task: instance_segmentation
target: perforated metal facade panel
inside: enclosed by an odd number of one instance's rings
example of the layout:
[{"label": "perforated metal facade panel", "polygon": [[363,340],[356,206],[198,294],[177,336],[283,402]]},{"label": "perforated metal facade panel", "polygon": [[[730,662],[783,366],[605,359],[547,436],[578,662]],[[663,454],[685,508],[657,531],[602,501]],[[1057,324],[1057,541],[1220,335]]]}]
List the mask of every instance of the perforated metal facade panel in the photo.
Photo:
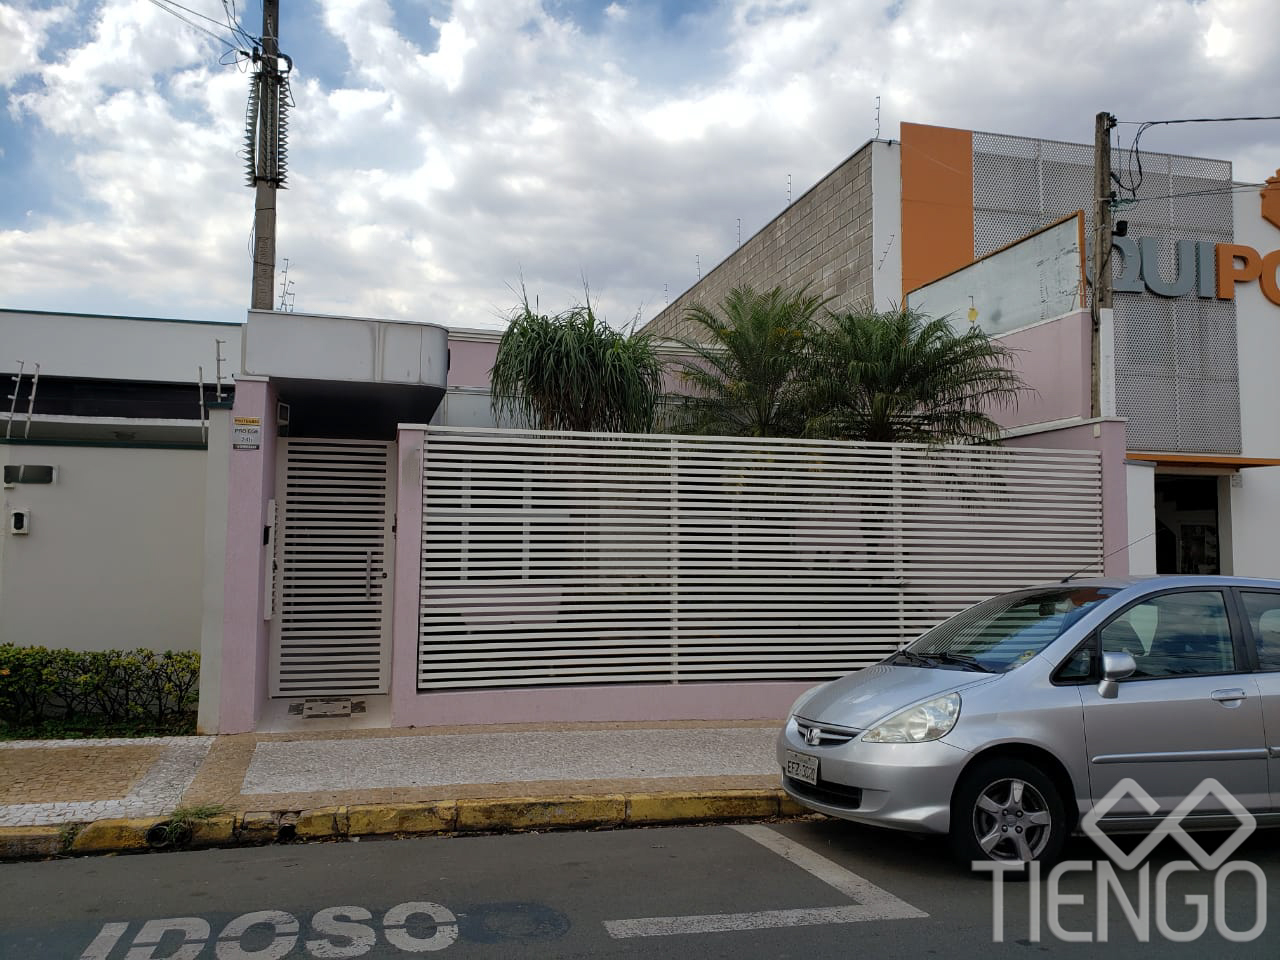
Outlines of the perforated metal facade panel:
[{"label": "perforated metal facade panel", "polygon": [[[1128,420],[1128,445],[1132,449],[1239,454],[1241,448],[1235,303],[1188,296],[1170,300],[1146,292],[1115,294],[1116,407]],[[1093,236],[1093,149],[1087,145],[981,133],[973,134],[974,254],[978,258],[1080,208],[1085,211],[1087,237]],[[1177,239],[1186,238],[1217,243],[1233,240],[1230,162],[1144,153],[1137,201],[1116,214],[1129,222],[1129,236],[1155,237],[1159,240],[1161,276],[1174,277]],[[1127,153],[1114,152],[1112,166],[1129,183],[1138,175]]]}]

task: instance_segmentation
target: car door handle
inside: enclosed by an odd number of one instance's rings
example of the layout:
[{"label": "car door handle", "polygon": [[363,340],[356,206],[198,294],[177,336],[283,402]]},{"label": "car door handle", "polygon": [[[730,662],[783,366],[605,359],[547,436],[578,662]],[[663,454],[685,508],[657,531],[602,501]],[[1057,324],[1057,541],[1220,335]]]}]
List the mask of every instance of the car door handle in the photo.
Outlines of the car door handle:
[{"label": "car door handle", "polygon": [[1246,693],[1242,688],[1218,689],[1211,692],[1210,697],[1214,700],[1220,702],[1232,702],[1246,699]]}]

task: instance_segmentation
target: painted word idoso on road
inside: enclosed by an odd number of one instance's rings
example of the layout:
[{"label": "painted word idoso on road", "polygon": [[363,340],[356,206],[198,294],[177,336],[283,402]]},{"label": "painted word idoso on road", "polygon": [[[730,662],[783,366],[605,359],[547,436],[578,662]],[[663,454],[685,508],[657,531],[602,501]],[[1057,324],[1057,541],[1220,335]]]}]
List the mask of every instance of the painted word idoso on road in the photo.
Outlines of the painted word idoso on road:
[{"label": "painted word idoso on road", "polygon": [[[209,922],[199,916],[146,920],[134,933],[127,960],[196,960],[212,940],[216,960],[271,960],[304,955],[319,958],[355,958],[369,953],[380,940],[403,952],[413,954],[440,951],[454,943],[459,934],[456,914],[440,904],[424,901],[411,901],[392,906],[377,921],[367,908],[352,905],[328,907],[313,914],[305,928],[298,918],[288,912],[276,910],[251,911],[231,919],[215,934]],[[106,923],[80,956],[80,960],[107,960],[116,946],[124,941],[131,925],[124,922]]]}]

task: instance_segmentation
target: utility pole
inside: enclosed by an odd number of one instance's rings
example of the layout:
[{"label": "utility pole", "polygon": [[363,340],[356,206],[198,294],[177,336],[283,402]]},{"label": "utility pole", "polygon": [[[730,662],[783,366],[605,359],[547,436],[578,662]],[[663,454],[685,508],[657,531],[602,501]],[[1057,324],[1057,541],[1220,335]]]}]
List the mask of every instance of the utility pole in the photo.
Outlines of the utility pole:
[{"label": "utility pole", "polygon": [[1112,307],[1112,287],[1110,267],[1110,254],[1112,243],[1112,205],[1110,132],[1116,124],[1115,117],[1106,111],[1096,114],[1094,170],[1094,237],[1091,310],[1092,327],[1091,346],[1091,417],[1101,417],[1100,367],[1101,309]]},{"label": "utility pole", "polygon": [[279,19],[279,0],[263,0],[262,50],[254,77],[247,120],[246,138],[249,151],[249,182],[256,190],[255,209],[251,308],[271,311],[274,289],[276,214],[276,196],[285,179],[286,143],[284,130],[287,108],[287,89],[279,68],[280,58],[278,29]]}]

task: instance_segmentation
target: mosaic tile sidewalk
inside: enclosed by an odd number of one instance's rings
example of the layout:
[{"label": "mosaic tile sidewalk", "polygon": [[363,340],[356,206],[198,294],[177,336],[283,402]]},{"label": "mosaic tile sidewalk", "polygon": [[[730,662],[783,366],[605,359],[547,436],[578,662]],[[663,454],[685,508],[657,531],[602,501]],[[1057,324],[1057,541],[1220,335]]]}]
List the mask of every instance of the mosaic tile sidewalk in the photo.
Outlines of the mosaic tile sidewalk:
[{"label": "mosaic tile sidewalk", "polygon": [[54,825],[120,817],[164,816],[180,805],[217,804],[233,811],[299,810],[330,804],[405,802],[442,799],[613,793],[629,791],[777,787],[778,777],[773,745],[777,729],[774,724],[677,722],[664,724],[574,724],[379,730],[150,739],[0,743],[0,827]]}]

